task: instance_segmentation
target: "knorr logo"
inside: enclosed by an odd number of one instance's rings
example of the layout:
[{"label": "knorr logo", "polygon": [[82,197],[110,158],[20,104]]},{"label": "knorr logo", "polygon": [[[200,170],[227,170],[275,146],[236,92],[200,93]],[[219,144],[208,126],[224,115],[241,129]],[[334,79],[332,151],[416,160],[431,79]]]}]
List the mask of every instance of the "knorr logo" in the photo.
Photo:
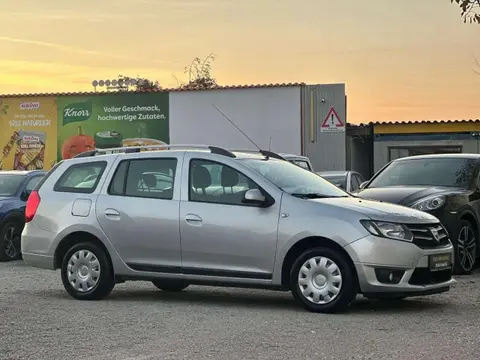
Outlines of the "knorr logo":
[{"label": "knorr logo", "polygon": [[70,104],[66,105],[63,110],[63,124],[65,125],[69,123],[76,122],[84,121],[89,119],[92,113],[92,105],[91,101],[85,101],[87,102],[82,102]]}]

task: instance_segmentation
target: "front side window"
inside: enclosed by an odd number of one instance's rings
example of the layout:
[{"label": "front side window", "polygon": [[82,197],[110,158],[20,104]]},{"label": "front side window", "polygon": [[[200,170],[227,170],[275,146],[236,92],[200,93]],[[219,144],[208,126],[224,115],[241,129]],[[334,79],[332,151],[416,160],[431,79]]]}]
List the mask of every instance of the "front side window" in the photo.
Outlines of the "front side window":
[{"label": "front side window", "polygon": [[238,171],[226,165],[219,163],[206,160],[194,159],[190,161],[189,176],[190,187],[189,192],[189,200],[196,202],[203,202],[234,205],[244,205],[243,201],[246,191],[259,188],[254,182]]},{"label": "front side window", "polygon": [[107,164],[104,160],[103,161],[95,162],[71,165],[62,175],[54,186],[54,190],[60,192],[88,193],[92,193],[95,189]]},{"label": "front side window", "polygon": [[368,186],[368,188],[372,188],[394,186],[432,186],[455,187],[466,188],[470,185],[476,165],[476,160],[463,158],[427,158],[422,159],[416,159],[402,160],[393,162],[374,178]]},{"label": "front side window", "polygon": [[18,190],[20,185],[24,179],[24,175],[22,175],[1,174],[3,175],[0,175],[0,197],[4,197],[13,196],[16,194]]},{"label": "front side window", "polygon": [[137,197],[150,198],[169,200],[173,199],[173,193],[175,176],[177,164],[177,159],[173,158],[152,158],[148,159],[128,160],[121,161],[118,166],[108,190],[109,194],[113,195]]},{"label": "front side window", "polygon": [[351,191],[354,191],[358,189],[360,185],[360,183],[359,178],[355,175],[357,174],[352,174],[351,177]]},{"label": "front side window", "polygon": [[348,197],[348,194],[320,176],[310,171],[304,169],[287,161],[272,159],[256,159],[251,158],[241,160],[248,166],[263,176],[283,191],[295,196],[302,197]]}]

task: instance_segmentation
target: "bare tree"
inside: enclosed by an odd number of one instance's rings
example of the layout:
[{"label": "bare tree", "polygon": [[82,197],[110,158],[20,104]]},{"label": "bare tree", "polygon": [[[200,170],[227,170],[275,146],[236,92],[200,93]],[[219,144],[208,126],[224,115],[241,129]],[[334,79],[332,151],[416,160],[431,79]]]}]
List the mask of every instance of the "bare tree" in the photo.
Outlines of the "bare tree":
[{"label": "bare tree", "polygon": [[215,78],[211,76],[212,63],[216,58],[215,54],[211,53],[205,58],[203,60],[198,57],[195,57],[190,64],[185,67],[184,73],[188,74],[188,83],[182,86],[183,88],[194,89],[209,89],[214,88],[218,85]]},{"label": "bare tree", "polygon": [[[189,65],[185,66],[184,74],[188,74],[188,82],[181,82],[176,76],[172,74],[177,83],[176,88],[183,89],[210,89],[218,86],[216,79],[211,75],[212,67],[212,63],[215,59],[215,55],[212,53],[203,59],[196,57],[194,58]],[[162,88],[159,82],[140,77],[130,77],[119,74],[117,82],[121,86],[117,91],[129,91],[133,90],[142,91],[160,90]],[[135,80],[134,84],[131,84],[131,79]]]},{"label": "bare tree", "polygon": [[461,15],[465,23],[473,23],[480,24],[480,0],[451,0],[451,3],[455,3],[458,4],[461,10]]}]

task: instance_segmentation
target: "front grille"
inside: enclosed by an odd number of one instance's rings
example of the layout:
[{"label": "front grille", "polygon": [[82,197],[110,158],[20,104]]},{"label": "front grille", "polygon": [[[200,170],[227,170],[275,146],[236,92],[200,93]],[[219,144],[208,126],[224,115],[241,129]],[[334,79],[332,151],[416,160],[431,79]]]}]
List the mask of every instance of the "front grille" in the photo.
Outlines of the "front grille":
[{"label": "front grille", "polygon": [[409,225],[407,226],[414,236],[413,243],[419,247],[423,249],[428,249],[446,246],[450,244],[447,232],[444,227],[437,223],[438,224],[418,225]]},{"label": "front grille", "polygon": [[452,278],[452,269],[432,272],[427,268],[418,268],[414,270],[414,271],[409,281],[410,285],[431,285],[440,283],[448,281]]}]

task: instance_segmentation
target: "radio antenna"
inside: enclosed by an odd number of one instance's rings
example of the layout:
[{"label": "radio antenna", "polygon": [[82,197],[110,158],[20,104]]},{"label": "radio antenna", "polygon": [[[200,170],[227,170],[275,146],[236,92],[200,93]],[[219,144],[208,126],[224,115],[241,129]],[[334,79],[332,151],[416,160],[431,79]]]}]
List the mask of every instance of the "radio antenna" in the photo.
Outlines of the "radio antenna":
[{"label": "radio antenna", "polygon": [[269,151],[271,151],[271,149],[272,137],[270,137],[269,147]]},{"label": "radio antenna", "polygon": [[227,120],[239,131],[260,151],[261,151],[261,148],[250,138],[230,119],[219,109],[213,104],[211,105]]}]

